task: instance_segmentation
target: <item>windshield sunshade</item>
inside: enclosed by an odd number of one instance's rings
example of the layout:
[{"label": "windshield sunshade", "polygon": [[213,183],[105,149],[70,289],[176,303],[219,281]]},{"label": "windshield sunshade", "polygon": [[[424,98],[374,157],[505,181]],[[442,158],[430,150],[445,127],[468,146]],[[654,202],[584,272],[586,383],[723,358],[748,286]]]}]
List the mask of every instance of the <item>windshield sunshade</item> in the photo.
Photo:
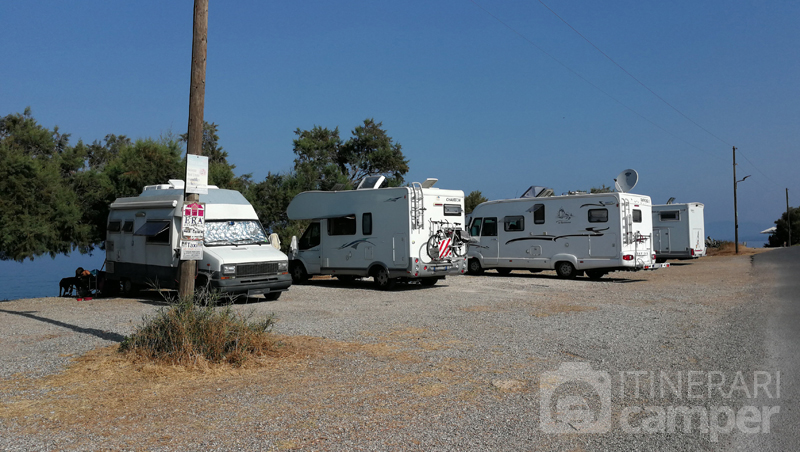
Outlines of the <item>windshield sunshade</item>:
[{"label": "windshield sunshade", "polygon": [[205,232],[204,242],[205,246],[218,245],[243,244],[264,243],[268,243],[268,240],[259,222],[254,220],[243,220],[239,221],[207,221],[205,225],[206,229]]},{"label": "windshield sunshade", "polygon": [[140,236],[153,237],[164,231],[169,228],[169,221],[148,221],[136,231],[134,235]]}]

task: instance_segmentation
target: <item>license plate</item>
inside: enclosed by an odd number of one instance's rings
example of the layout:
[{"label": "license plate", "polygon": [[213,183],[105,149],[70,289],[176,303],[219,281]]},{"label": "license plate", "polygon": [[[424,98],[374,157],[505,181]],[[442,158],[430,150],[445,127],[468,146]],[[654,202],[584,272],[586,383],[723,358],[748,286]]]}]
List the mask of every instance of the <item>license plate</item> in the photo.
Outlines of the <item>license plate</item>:
[{"label": "license plate", "polygon": [[446,271],[450,268],[447,266],[435,266],[431,269],[434,271]]}]

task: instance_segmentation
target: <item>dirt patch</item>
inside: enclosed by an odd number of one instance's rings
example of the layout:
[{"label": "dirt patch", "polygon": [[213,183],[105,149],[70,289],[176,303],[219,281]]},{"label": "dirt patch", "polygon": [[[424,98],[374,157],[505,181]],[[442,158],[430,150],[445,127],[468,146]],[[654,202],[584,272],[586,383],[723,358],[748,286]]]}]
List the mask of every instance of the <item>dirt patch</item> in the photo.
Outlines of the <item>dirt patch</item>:
[{"label": "dirt patch", "polygon": [[[707,256],[736,256],[735,243],[727,242],[722,244],[719,248],[707,248]],[[750,255],[759,254],[771,250],[771,248],[750,248],[740,243],[739,248],[739,255]]]}]

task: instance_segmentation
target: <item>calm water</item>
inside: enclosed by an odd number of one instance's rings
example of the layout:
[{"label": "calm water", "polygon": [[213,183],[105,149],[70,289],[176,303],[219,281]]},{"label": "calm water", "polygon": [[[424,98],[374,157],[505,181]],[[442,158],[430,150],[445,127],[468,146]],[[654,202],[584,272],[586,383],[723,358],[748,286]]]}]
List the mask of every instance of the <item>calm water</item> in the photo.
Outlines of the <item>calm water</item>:
[{"label": "calm water", "polygon": [[80,267],[89,270],[102,268],[104,260],[104,251],[99,251],[90,256],[76,253],[70,256],[59,255],[54,260],[48,256],[38,258],[33,261],[27,261],[23,263],[0,261],[0,300],[11,300],[23,298],[57,297],[59,293],[59,282],[62,278],[74,276],[76,268]]}]

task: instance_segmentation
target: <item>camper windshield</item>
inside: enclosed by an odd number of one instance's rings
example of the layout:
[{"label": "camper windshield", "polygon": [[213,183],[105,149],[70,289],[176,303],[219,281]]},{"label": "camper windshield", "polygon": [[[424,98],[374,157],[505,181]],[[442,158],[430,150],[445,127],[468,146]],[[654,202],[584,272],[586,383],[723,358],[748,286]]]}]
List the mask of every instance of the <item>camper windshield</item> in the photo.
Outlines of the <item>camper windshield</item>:
[{"label": "camper windshield", "polygon": [[268,243],[268,239],[264,232],[260,223],[255,220],[227,220],[225,221],[207,221],[205,225],[206,226],[204,242],[204,246],[233,245],[264,244]]}]

